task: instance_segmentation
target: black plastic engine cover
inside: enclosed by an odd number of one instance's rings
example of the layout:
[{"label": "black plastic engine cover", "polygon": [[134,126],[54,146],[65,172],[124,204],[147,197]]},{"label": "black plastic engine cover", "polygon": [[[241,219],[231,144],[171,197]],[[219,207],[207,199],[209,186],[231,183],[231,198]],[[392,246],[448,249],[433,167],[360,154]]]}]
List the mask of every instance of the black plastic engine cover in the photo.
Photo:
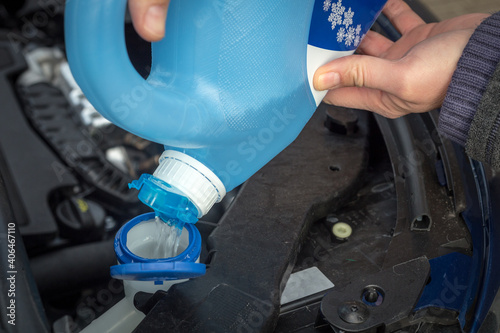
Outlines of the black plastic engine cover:
[{"label": "black plastic engine cover", "polygon": [[2,103],[0,107],[0,172],[3,176],[8,194],[20,232],[30,247],[45,243],[56,236],[58,228],[47,201],[50,194],[55,188],[70,187],[77,185],[77,181],[54,153],[33,129],[23,114],[19,101],[13,88],[13,80],[15,76],[27,68],[23,58],[16,54],[6,36],[6,31],[0,31],[0,99]]},{"label": "black plastic engine cover", "polygon": [[156,305],[134,332],[205,332],[270,331],[275,327],[279,312],[280,294],[291,271],[302,242],[311,224],[344,204],[361,186],[368,157],[367,144],[369,116],[359,111],[358,132],[349,136],[331,133],[324,125],[325,109],[323,105],[316,113],[296,141],[257,173],[244,185],[234,203],[209,238],[208,245],[211,252],[211,264],[205,276],[172,287]]}]

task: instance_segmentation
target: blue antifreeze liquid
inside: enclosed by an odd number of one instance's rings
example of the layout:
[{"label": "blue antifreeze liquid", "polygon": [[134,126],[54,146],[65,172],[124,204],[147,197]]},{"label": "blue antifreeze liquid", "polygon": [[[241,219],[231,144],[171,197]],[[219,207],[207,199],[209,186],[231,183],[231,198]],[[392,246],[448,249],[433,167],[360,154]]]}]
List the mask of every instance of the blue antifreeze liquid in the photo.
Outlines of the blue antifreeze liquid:
[{"label": "blue antifreeze liquid", "polygon": [[174,257],[177,255],[180,239],[184,223],[178,220],[173,219],[166,221],[164,221],[156,215],[155,222],[156,232],[153,237],[154,237],[154,243],[156,244],[151,257],[153,259],[158,259]]}]

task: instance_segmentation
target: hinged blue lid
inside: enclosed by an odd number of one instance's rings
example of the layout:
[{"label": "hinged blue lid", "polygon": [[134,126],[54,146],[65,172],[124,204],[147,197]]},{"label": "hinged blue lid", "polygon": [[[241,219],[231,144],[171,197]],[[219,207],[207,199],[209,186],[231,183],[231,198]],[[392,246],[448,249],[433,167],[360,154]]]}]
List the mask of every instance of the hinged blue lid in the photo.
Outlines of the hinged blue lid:
[{"label": "hinged blue lid", "polygon": [[192,278],[204,275],[206,271],[206,267],[204,264],[187,262],[172,261],[174,262],[162,262],[140,263],[134,263],[119,265],[115,265],[110,268],[112,277],[119,279],[129,280],[150,281],[172,280]]},{"label": "hinged blue lid", "polygon": [[206,270],[205,265],[196,262],[199,258],[201,251],[201,236],[198,230],[194,224],[187,223],[183,226],[184,232],[188,231],[189,243],[183,252],[174,257],[155,259],[142,257],[132,252],[127,245],[127,239],[130,232],[134,232],[133,228],[142,223],[150,223],[150,220],[155,220],[155,213],[151,212],[137,216],[122,226],[116,235],[114,245],[115,251],[119,264],[111,267],[111,276],[118,279],[146,281],[161,281],[192,278],[205,274]]},{"label": "hinged blue lid", "polygon": [[165,182],[150,174],[142,174],[139,180],[134,180],[129,184],[129,188],[135,188],[139,190],[138,198],[144,203],[154,209],[158,216],[164,220],[176,218],[185,223],[196,223],[198,220],[198,210],[191,201],[180,193],[177,193],[177,190]]}]

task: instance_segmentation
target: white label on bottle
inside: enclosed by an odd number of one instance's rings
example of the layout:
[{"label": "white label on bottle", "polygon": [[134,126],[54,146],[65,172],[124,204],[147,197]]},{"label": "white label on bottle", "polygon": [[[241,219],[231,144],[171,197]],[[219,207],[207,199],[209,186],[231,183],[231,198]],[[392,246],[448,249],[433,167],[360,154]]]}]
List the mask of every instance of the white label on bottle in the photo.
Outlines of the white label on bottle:
[{"label": "white label on bottle", "polygon": [[315,71],[320,67],[335,59],[345,56],[353,54],[355,50],[349,51],[334,51],[316,47],[308,44],[307,49],[307,72],[310,88],[316,103],[318,106],[328,91],[319,91],[314,88],[313,83],[313,79]]}]

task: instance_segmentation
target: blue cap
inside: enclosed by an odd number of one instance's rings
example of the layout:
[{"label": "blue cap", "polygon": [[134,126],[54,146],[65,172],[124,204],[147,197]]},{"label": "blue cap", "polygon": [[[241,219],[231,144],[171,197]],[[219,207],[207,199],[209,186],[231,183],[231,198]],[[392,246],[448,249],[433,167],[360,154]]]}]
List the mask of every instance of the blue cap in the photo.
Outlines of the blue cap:
[{"label": "blue cap", "polygon": [[127,234],[136,225],[144,221],[150,220],[155,218],[155,213],[151,212],[137,216],[122,226],[116,235],[114,245],[115,251],[119,264],[111,267],[111,276],[118,279],[148,281],[158,281],[182,279],[197,277],[205,274],[206,270],[206,265],[195,262],[200,257],[201,249],[201,236],[195,225],[187,223],[183,227],[188,231],[189,237],[189,244],[183,252],[174,257],[158,259],[151,259],[138,256],[130,251],[127,245]]},{"label": "blue cap", "polygon": [[204,275],[206,272],[206,268],[205,264],[185,262],[154,262],[150,263],[141,263],[118,265],[111,266],[110,270],[111,272],[111,276],[118,279],[148,281],[171,280],[192,278]]},{"label": "blue cap", "polygon": [[138,197],[143,203],[153,208],[159,217],[166,221],[172,218],[176,218],[185,223],[196,223],[198,220],[198,210],[190,200],[177,191],[174,187],[152,175],[148,174],[142,174],[139,180],[134,180],[129,184],[129,188],[135,188],[140,190]]}]

